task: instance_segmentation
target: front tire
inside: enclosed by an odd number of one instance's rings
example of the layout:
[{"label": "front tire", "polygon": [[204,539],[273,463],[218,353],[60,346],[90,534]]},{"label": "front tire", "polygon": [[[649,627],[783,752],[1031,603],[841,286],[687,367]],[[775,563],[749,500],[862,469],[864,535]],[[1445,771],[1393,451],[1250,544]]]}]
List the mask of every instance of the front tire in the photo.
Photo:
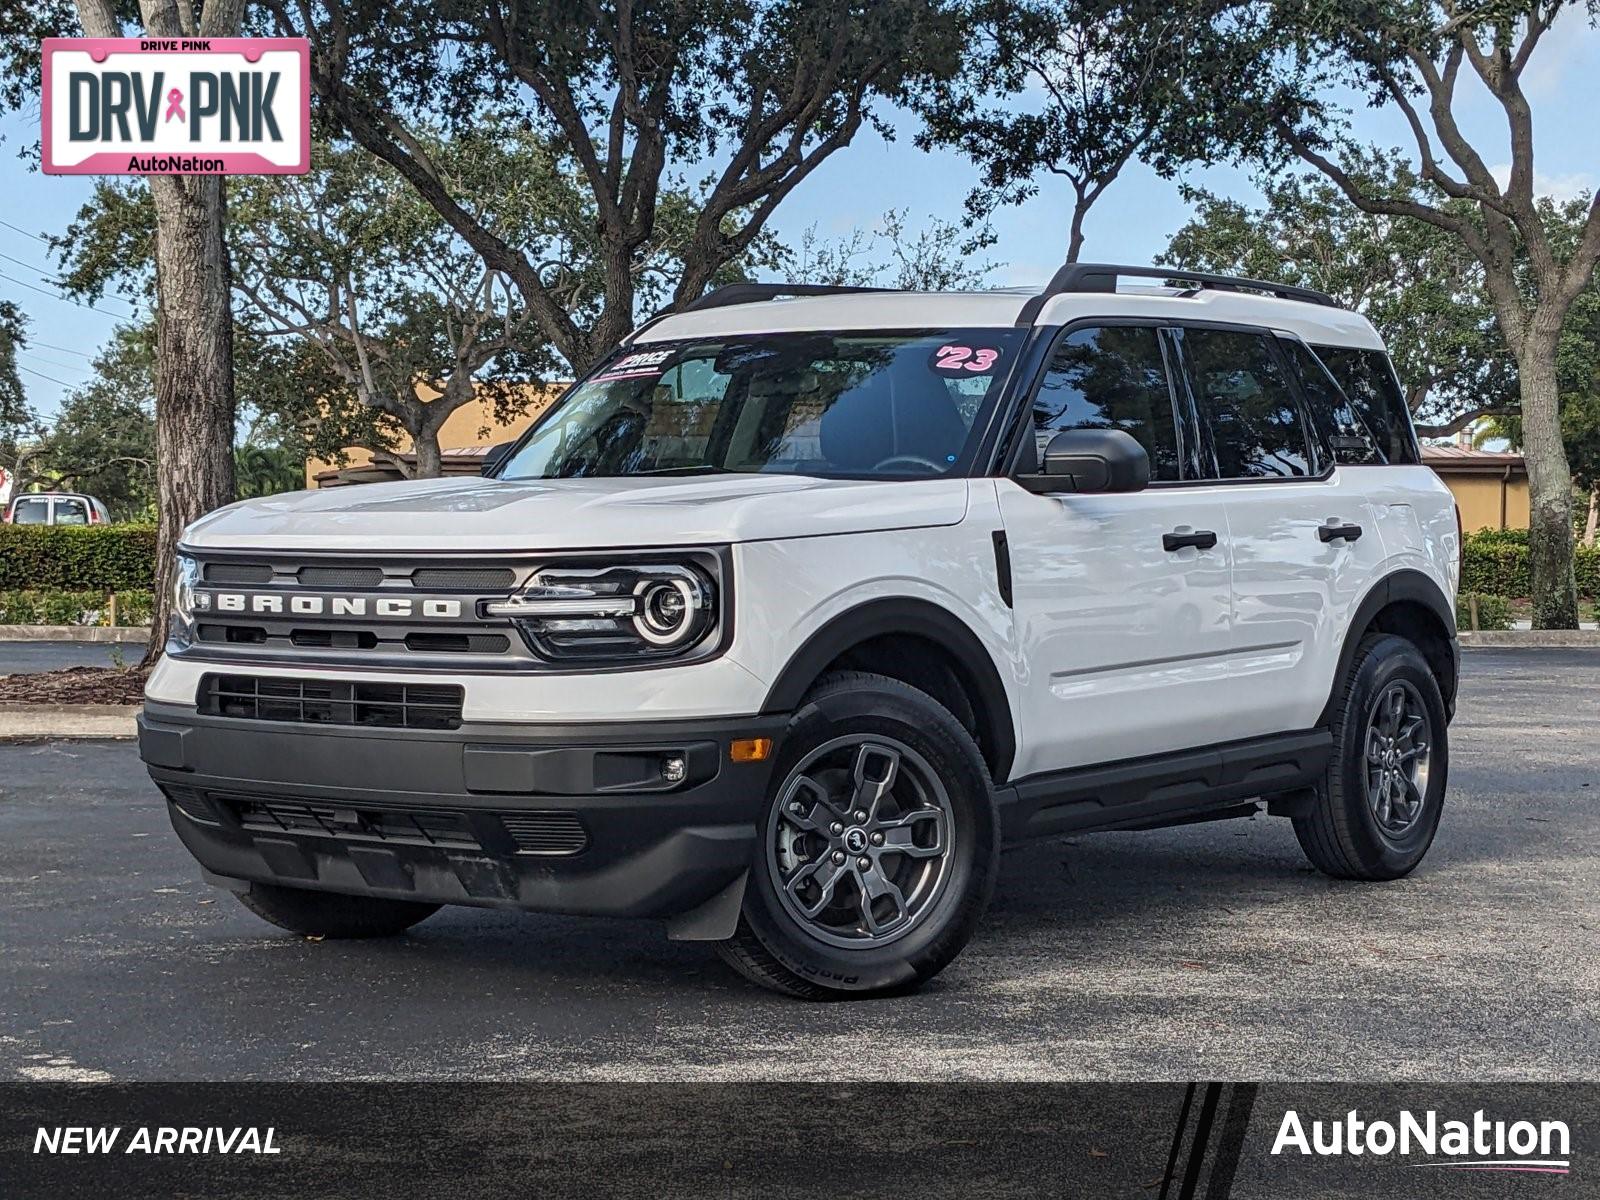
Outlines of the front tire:
[{"label": "front tire", "polygon": [[244,907],[271,924],[303,935],[339,939],[358,939],[395,936],[436,913],[441,905],[382,898],[331,893],[252,882],[245,891],[235,894]]},{"label": "front tire", "polygon": [[916,988],[943,969],[969,940],[991,897],[998,868],[999,832],[988,769],[971,735],[949,711],[923,692],[886,676],[843,671],[824,678],[800,705],[785,734],[737,931],[718,951],[736,970],[760,985],[803,999],[829,999],[898,993]]},{"label": "front tire", "polygon": [[1448,765],[1447,719],[1438,683],[1416,645],[1395,635],[1373,634],[1363,639],[1351,664],[1332,721],[1334,752],[1312,811],[1294,821],[1296,836],[1311,863],[1336,879],[1391,880],[1405,876],[1421,862],[1433,841],[1442,812]]}]

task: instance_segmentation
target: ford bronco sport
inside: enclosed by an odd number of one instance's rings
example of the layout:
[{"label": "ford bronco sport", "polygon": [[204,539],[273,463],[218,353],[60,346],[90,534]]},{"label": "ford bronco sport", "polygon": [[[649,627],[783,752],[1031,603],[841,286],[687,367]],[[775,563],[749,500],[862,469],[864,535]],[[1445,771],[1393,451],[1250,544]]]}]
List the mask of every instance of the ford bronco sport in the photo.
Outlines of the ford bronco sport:
[{"label": "ford bronco sport", "polygon": [[935,294],[773,285],[730,286],[642,327],[475,478],[446,478],[269,497],[220,509],[187,530],[168,650],[149,682],[139,745],[179,836],[214,882],[274,925],[331,938],[398,934],[447,904],[664,918],[670,937],[715,941],[730,964],[761,985],[812,998],[906,990],[952,961],[985,912],[1005,844],[1083,831],[1140,829],[1265,811],[1288,818],[1310,861],[1341,879],[1394,880],[1420,863],[1440,821],[1459,657],[1453,619],[1460,536],[1449,492],[1425,466],[1383,343],[1365,319],[1308,290],[1178,270],[1068,264],[1044,290]]}]

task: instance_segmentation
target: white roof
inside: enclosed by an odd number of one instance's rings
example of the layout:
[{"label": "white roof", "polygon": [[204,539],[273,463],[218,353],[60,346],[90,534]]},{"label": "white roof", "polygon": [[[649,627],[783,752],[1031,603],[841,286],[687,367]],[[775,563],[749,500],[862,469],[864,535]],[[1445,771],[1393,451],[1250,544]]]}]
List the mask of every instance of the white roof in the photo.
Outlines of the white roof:
[{"label": "white roof", "polygon": [[[770,332],[785,332],[1014,326],[1026,303],[1038,295],[1038,289],[1006,289],[989,291],[924,293],[887,291],[796,297],[698,310],[669,316],[639,333],[637,343]],[[1365,317],[1350,310],[1262,294],[1209,289],[1189,292],[1163,287],[1136,287],[1114,292],[1063,292],[1047,300],[1032,323],[1050,327],[1089,317],[1133,317],[1202,320],[1254,325],[1294,333],[1313,343],[1382,349],[1382,341]]]}]

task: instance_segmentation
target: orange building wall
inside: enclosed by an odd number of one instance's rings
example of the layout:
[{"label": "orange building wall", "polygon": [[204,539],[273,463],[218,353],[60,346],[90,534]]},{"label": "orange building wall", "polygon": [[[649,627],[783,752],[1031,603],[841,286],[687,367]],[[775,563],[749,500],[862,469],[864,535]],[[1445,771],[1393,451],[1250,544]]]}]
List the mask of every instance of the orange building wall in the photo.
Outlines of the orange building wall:
[{"label": "orange building wall", "polygon": [[[1441,477],[1451,491],[1460,510],[1463,531],[1473,532],[1483,529],[1528,529],[1530,521],[1529,489],[1526,477],[1520,474],[1507,481],[1497,475],[1480,473],[1464,474],[1440,471]],[[1504,508],[1502,517],[1502,492]]]}]

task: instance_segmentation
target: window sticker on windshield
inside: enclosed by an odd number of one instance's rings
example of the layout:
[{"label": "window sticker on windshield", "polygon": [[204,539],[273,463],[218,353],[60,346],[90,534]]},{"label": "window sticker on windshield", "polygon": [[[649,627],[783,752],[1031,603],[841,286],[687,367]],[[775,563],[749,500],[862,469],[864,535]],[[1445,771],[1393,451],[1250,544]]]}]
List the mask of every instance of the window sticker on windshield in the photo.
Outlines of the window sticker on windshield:
[{"label": "window sticker on windshield", "polygon": [[603,373],[594,377],[591,382],[606,382],[625,379],[652,377],[662,373],[668,360],[672,358],[674,350],[639,352],[626,355],[606,368]]},{"label": "window sticker on windshield", "polygon": [[946,375],[958,376],[993,373],[1001,357],[1001,350],[991,347],[978,347],[952,343],[941,345],[933,354],[930,365],[935,372]]}]

